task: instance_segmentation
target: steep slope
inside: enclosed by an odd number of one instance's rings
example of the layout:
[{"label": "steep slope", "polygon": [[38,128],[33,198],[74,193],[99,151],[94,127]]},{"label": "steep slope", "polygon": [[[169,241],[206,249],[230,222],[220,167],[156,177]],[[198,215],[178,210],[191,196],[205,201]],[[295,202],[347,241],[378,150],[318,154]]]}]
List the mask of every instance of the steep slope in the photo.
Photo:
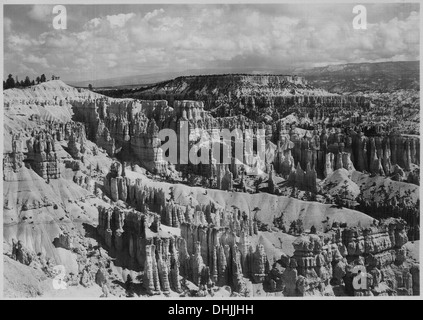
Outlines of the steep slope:
[{"label": "steep slope", "polygon": [[132,180],[141,179],[143,185],[147,186],[155,190],[163,190],[165,197],[169,198],[171,188],[176,205],[185,206],[201,206],[208,205],[213,203],[216,207],[231,211],[236,208],[245,213],[252,218],[256,218],[262,222],[269,225],[273,225],[274,218],[280,216],[283,212],[287,228],[289,223],[298,219],[302,220],[304,225],[305,229],[309,229],[314,225],[319,231],[323,231],[324,227],[321,221],[329,221],[329,226],[333,222],[346,223],[350,226],[355,226],[360,223],[363,227],[372,225],[374,219],[358,211],[342,208],[338,208],[332,205],[313,202],[302,201],[294,198],[274,195],[266,193],[251,194],[239,192],[228,192],[214,189],[205,191],[205,188],[187,186],[182,184],[173,185],[165,182],[158,182],[150,179],[139,173],[127,170],[127,177]]},{"label": "steep slope", "polygon": [[[33,253],[47,255],[58,264],[63,264],[69,269],[77,272],[76,257],[68,251],[57,248],[54,242],[65,232],[84,232],[83,224],[93,224],[97,219],[97,203],[104,205],[102,199],[96,199],[94,195],[95,184],[92,172],[94,168],[109,167],[111,160],[91,142],[86,140],[83,127],[73,122],[72,103],[100,97],[98,94],[85,90],[76,89],[59,80],[55,80],[22,89],[9,89],[4,91],[5,109],[4,113],[3,178],[3,227],[4,241],[11,244],[13,240],[20,240],[23,246]],[[71,146],[81,149],[81,143],[85,145],[84,159],[74,159]],[[74,146],[67,143],[73,138]],[[75,135],[79,136],[78,142],[75,142]]]},{"label": "steep slope", "polygon": [[59,80],[54,80],[22,89],[13,88],[5,90],[3,95],[4,99],[4,152],[10,152],[11,148],[12,134],[20,133],[25,134],[30,130],[37,127],[41,124],[52,121],[64,122],[65,123],[71,121],[73,115],[71,102],[78,101],[84,101],[90,99],[100,98],[102,96],[85,89],[78,89],[70,86]]},{"label": "steep slope", "polygon": [[314,88],[308,84],[306,80],[300,77],[279,75],[259,75],[237,74],[230,74],[226,75],[216,75],[194,76],[179,77],[169,81],[161,83],[140,92],[140,94],[145,95],[151,94],[156,95],[165,95],[169,94],[185,96],[188,99],[193,99],[205,96],[233,95],[237,97],[244,95],[249,96],[289,96],[297,94],[305,94],[326,95],[327,93],[323,90]]},{"label": "steep slope", "polygon": [[4,255],[3,258],[3,281],[4,291],[3,293],[5,298],[36,298],[42,296],[48,288],[47,279],[46,275],[41,271],[22,264]]},{"label": "steep slope", "polygon": [[52,80],[22,89],[15,88],[4,90],[4,98],[5,102],[21,102],[30,100],[34,102],[37,101],[40,105],[44,102],[50,104],[54,101],[55,102],[62,100],[80,100],[94,98],[99,96],[98,94],[85,89],[79,89],[68,85],[61,80]]}]

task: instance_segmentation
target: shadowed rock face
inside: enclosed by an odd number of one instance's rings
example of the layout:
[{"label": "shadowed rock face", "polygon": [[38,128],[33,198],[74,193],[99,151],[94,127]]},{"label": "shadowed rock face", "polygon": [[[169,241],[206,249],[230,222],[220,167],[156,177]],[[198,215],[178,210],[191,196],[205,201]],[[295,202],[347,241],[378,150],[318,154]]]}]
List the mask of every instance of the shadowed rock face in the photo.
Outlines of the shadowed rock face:
[{"label": "shadowed rock face", "polygon": [[12,140],[12,152],[5,154],[3,161],[3,172],[4,180],[12,179],[10,177],[11,173],[19,172],[23,165],[24,158],[22,140],[23,140],[19,134],[13,135]]},{"label": "shadowed rock face", "polygon": [[[180,235],[165,234],[155,223],[155,218],[150,215],[128,210],[100,208],[98,231],[108,247],[119,252],[119,256],[126,255],[138,263],[144,269],[144,286],[152,295],[171,290],[179,291],[178,276],[185,277],[198,286],[215,283],[220,286],[229,285],[237,292],[245,293],[247,279],[270,287],[272,292],[281,291],[287,296],[324,295],[333,295],[328,288],[329,284],[336,286],[345,286],[349,295],[412,295],[418,292],[418,277],[414,269],[418,266],[406,262],[406,251],[404,246],[408,240],[405,230],[405,222],[398,219],[388,219],[378,226],[367,228],[343,228],[335,227],[327,233],[302,235],[293,242],[294,254],[290,257],[282,257],[271,269],[263,244],[258,244],[255,248],[249,244],[247,239],[254,235],[247,224],[242,223],[237,231],[237,223],[227,222],[226,227],[216,227],[212,224],[203,224],[183,223],[180,227],[181,231]],[[353,266],[366,264],[369,277],[369,287],[355,289],[352,284],[357,274]],[[280,265],[279,271],[275,270],[276,264]]]},{"label": "shadowed rock face", "polygon": [[[293,244],[295,250],[292,259],[285,263],[289,270],[294,265],[297,271],[297,293],[301,295],[315,295],[320,292],[321,296],[326,294],[325,287],[330,283],[334,285],[344,284],[349,295],[390,295],[394,292],[399,295],[411,295],[416,294],[414,285],[419,278],[412,276],[414,266],[405,262],[405,249],[404,244],[408,241],[404,226],[404,221],[396,219],[388,219],[377,227],[367,228],[348,228],[344,229],[334,228],[323,236],[315,235],[300,236]],[[359,276],[353,267],[366,264],[368,276],[368,288],[356,288],[353,284],[354,278]]]},{"label": "shadowed rock face", "polygon": [[33,168],[42,178],[47,179],[56,179],[60,177],[60,172],[58,168],[58,161],[57,156],[55,152],[54,139],[48,134],[40,133],[27,141],[28,153],[27,159],[33,163]]}]

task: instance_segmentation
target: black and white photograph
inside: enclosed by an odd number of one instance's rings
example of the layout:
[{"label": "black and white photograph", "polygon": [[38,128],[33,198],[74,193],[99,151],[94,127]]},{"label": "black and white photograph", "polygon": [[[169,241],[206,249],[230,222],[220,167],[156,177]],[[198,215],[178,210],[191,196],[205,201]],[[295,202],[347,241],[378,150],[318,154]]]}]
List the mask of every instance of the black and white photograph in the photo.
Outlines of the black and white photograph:
[{"label": "black and white photograph", "polygon": [[[376,2],[235,2],[209,2],[62,2],[2,2],[3,89],[2,136],[3,161],[1,298],[6,299],[55,299],[225,300],[229,304],[206,307],[166,307],[159,311],[166,315],[204,316],[208,314],[231,316],[253,313],[253,299],[334,299],[340,297],[355,299],[411,299],[420,297],[420,53],[420,1]],[[243,308],[229,303],[243,298]]]}]

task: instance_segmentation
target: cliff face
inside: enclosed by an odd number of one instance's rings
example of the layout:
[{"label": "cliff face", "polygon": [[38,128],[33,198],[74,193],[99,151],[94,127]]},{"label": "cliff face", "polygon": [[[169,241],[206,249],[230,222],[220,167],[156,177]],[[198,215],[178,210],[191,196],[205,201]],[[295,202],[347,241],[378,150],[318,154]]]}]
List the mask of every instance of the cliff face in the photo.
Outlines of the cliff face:
[{"label": "cliff face", "polygon": [[[292,243],[294,251],[292,256],[283,255],[276,261],[265,247],[265,242],[256,242],[259,237],[258,221],[240,209],[228,210],[211,202],[196,203],[195,196],[191,191],[192,200],[184,204],[175,202],[174,198],[181,199],[176,190],[170,191],[170,199],[165,190],[152,187],[148,181],[132,180],[121,173],[126,171],[117,165],[112,168],[104,183],[106,192],[116,201],[123,200],[141,212],[124,209],[99,209],[99,234],[111,252],[116,252],[125,265],[137,265],[144,273],[144,285],[150,294],[166,293],[172,290],[179,292],[182,285],[178,279],[185,278],[197,286],[230,286],[234,292],[249,296],[249,282],[262,284],[266,290],[287,296],[334,295],[333,290],[338,287],[348,295],[416,295],[418,279],[415,270],[418,266],[407,259],[405,245],[408,241],[405,222],[400,219],[389,219],[378,225],[344,228],[335,222],[327,233],[303,234]],[[369,288],[354,289],[352,283],[357,276],[354,266],[363,264],[367,266]],[[180,233],[171,232],[166,234],[164,225],[178,228]],[[305,212],[306,217],[312,215]]]},{"label": "cliff face", "polygon": [[103,148],[112,156],[119,152],[127,156],[132,155],[150,170],[154,172],[165,173],[168,164],[163,160],[159,130],[166,128],[175,130],[179,129],[179,121],[185,121],[190,122],[192,128],[205,126],[207,121],[212,121],[211,117],[204,112],[202,103],[191,101],[176,101],[173,108],[168,106],[167,102],[162,100],[150,101],[139,101],[128,99],[121,100],[104,97],[99,99],[73,103],[74,120],[85,123],[89,139],[95,141],[98,146]]},{"label": "cliff face", "polygon": [[[255,137],[259,129],[264,129],[267,141],[264,147],[266,151],[264,159],[259,159],[248,153],[241,142],[244,158],[254,158],[254,167],[268,173],[268,165],[273,164],[275,171],[286,179],[291,176],[301,190],[305,184],[310,192],[316,192],[316,177],[327,177],[334,171],[341,168],[351,171],[355,169],[385,176],[397,175],[395,164],[409,172],[414,164],[419,165],[419,143],[417,138],[401,136],[393,132],[389,135],[380,135],[376,136],[363,132],[364,127],[357,125],[354,129],[344,130],[337,128],[325,129],[326,116],[324,110],[315,111],[309,124],[315,122],[314,130],[298,129],[295,123],[289,125],[284,118],[269,125],[265,125],[240,117],[215,118],[205,111],[202,102],[186,101],[174,101],[172,108],[163,100],[148,101],[120,100],[103,98],[98,100],[74,103],[74,119],[84,122],[87,128],[88,136],[111,155],[118,153],[134,156],[153,172],[168,174],[168,164],[164,159],[158,132],[162,129],[171,129],[177,132],[177,145],[188,145],[187,149],[196,148],[201,139],[198,129],[202,129],[213,137],[216,130],[223,129],[251,129]],[[189,171],[207,177],[216,176],[216,184],[219,189],[232,190],[231,180],[240,176],[243,168],[248,174],[250,169],[245,166],[233,162],[226,168],[213,164],[215,159],[206,159],[211,163],[207,165],[189,165]],[[183,120],[187,124],[189,136],[188,141],[180,141],[187,138],[178,130]],[[409,179],[404,175],[394,178],[398,180]],[[229,141],[222,142],[230,145],[235,148],[236,144]],[[237,137],[243,141],[248,135]],[[304,177],[299,173],[304,169]],[[334,100],[334,104],[342,103]],[[176,165],[179,170],[183,167]]]},{"label": "cliff face", "polygon": [[174,100],[201,100],[204,104],[207,111],[227,104],[228,110],[219,113],[221,117],[223,114],[228,115],[243,114],[238,110],[240,105],[243,105],[245,109],[252,109],[266,107],[275,105],[280,106],[293,103],[296,97],[312,96],[325,97],[334,95],[323,90],[310,86],[304,78],[296,76],[274,75],[227,74],[229,75],[217,75],[195,76],[179,77],[169,81],[158,84],[148,88],[144,88],[139,91],[128,93],[125,97],[144,99],[166,99],[171,105]]},{"label": "cliff face", "polygon": [[[272,292],[281,292],[284,296],[333,295],[332,287],[342,286],[348,295],[412,295],[418,293],[418,277],[414,269],[419,266],[407,262],[405,245],[408,240],[404,227],[404,222],[396,219],[387,220],[378,226],[367,228],[340,228],[335,225],[329,233],[302,235],[293,242],[294,254],[290,257],[283,256],[271,268],[268,256],[262,244],[253,247],[249,241],[257,232],[257,228],[251,225],[248,219],[227,218],[223,225],[217,227],[203,219],[203,223],[182,223],[180,235],[164,233],[154,214],[145,214],[138,212],[119,209],[110,209],[99,208],[99,223],[97,230],[108,248],[119,253],[119,257],[126,256],[140,266],[144,273],[144,286],[150,294],[169,293],[169,289],[181,293],[181,278],[187,279],[197,286],[230,286],[234,291],[244,295],[250,295],[247,289],[247,282],[261,283]],[[355,270],[356,265],[366,265],[368,277],[367,287],[353,287],[354,278],[359,276]],[[186,220],[190,220],[189,214],[187,209]]]},{"label": "cliff face", "polygon": [[[159,130],[167,128],[178,131],[180,121],[187,121],[189,133],[196,129],[204,129],[212,136],[213,129],[230,128],[251,128],[255,131],[264,127],[255,123],[245,122],[243,118],[214,118],[204,111],[203,104],[192,101],[175,101],[172,109],[164,100],[150,101],[120,100],[103,98],[81,102],[73,102],[74,119],[85,123],[89,139],[94,141],[111,155],[121,151],[127,154],[133,154],[149,168],[154,171],[165,172],[166,166],[160,146],[161,142],[158,136]],[[318,128],[304,135],[293,125],[288,125],[281,121],[265,127],[266,136],[276,142],[276,150],[269,150],[260,169],[265,170],[265,163],[273,163],[276,171],[287,177],[299,163],[302,169],[306,169],[308,164],[320,176],[327,176],[329,172],[343,167],[349,170],[355,169],[388,176],[394,173],[395,164],[409,172],[413,164],[419,164],[419,142],[416,138],[400,136],[394,133],[381,137],[366,136],[360,129],[343,132],[339,129]],[[195,135],[191,135],[189,144],[190,148],[197,141]],[[317,121],[324,120],[325,115],[320,113],[313,118]],[[239,174],[233,165],[230,170],[235,177]],[[178,144],[183,137],[178,136]]]},{"label": "cliff face", "polygon": [[70,230],[74,235],[77,229],[84,223],[92,224],[97,218],[96,209],[93,203],[94,177],[95,163],[92,164],[95,150],[99,168],[103,161],[108,162],[104,155],[95,148],[92,142],[87,141],[84,124],[72,122],[73,113],[71,103],[75,101],[80,101],[99,95],[85,90],[81,90],[68,86],[61,81],[51,81],[24,89],[10,89],[4,91],[5,108],[4,112],[3,179],[3,220],[4,242],[10,244],[15,240],[19,240],[22,246],[36,256],[40,254],[47,256],[55,263],[65,265],[69,272],[74,272],[77,264],[69,246],[63,239],[62,234]]},{"label": "cliff face", "polygon": [[311,92],[314,88],[308,84],[304,78],[295,76],[275,75],[259,75],[237,74],[230,74],[226,75],[185,76],[176,78],[167,82],[164,82],[144,90],[138,93],[144,95],[150,94],[157,95],[191,95],[195,94],[200,95],[211,95],[211,90],[216,90],[225,95],[230,93],[237,95],[257,95],[261,94],[286,95],[292,95],[293,90],[297,89],[304,93]]},{"label": "cliff face", "polygon": [[[344,285],[347,294],[356,296],[383,295],[415,295],[415,285],[419,281],[414,272],[415,265],[406,262],[404,245],[408,241],[404,227],[404,222],[400,220],[388,219],[378,226],[370,228],[342,228],[336,227],[324,235],[313,234],[300,236],[293,244],[295,250],[293,256],[282,261],[284,269],[278,283],[273,284],[273,288],[284,288],[285,294],[305,296],[310,295],[333,295],[329,283],[335,288],[340,285]],[[367,272],[365,283],[362,287],[356,285],[360,277],[357,271],[360,267]],[[288,276],[290,279],[287,285],[283,283]]]}]

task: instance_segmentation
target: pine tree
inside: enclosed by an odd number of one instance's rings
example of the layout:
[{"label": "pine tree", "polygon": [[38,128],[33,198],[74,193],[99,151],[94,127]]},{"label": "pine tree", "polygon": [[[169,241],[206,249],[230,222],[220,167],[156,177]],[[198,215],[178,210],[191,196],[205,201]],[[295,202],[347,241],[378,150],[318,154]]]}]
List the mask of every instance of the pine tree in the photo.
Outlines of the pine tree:
[{"label": "pine tree", "polygon": [[303,221],[301,219],[297,219],[297,232],[300,234],[304,232]]},{"label": "pine tree", "polygon": [[46,78],[45,74],[42,74],[40,78],[40,81],[41,83],[46,82]]},{"label": "pine tree", "polygon": [[126,289],[129,290],[130,286],[134,283],[133,282],[132,278],[130,274],[128,274],[127,277],[125,285],[126,285]]},{"label": "pine tree", "polygon": [[38,75],[36,78],[36,82],[38,85],[41,81],[40,77]]},{"label": "pine tree", "polygon": [[29,87],[31,84],[31,82],[28,76],[26,76],[24,83],[24,87]]},{"label": "pine tree", "polygon": [[15,87],[15,81],[12,74],[9,74],[7,79],[6,82],[6,89],[13,88]]},{"label": "pine tree", "polygon": [[125,283],[127,294],[128,297],[133,297],[134,295],[134,287],[133,280],[130,274],[128,274],[127,277],[127,279]]},{"label": "pine tree", "polygon": [[297,226],[297,222],[294,220],[293,220],[290,225],[288,233],[291,234],[297,234],[297,230],[298,230]]}]

